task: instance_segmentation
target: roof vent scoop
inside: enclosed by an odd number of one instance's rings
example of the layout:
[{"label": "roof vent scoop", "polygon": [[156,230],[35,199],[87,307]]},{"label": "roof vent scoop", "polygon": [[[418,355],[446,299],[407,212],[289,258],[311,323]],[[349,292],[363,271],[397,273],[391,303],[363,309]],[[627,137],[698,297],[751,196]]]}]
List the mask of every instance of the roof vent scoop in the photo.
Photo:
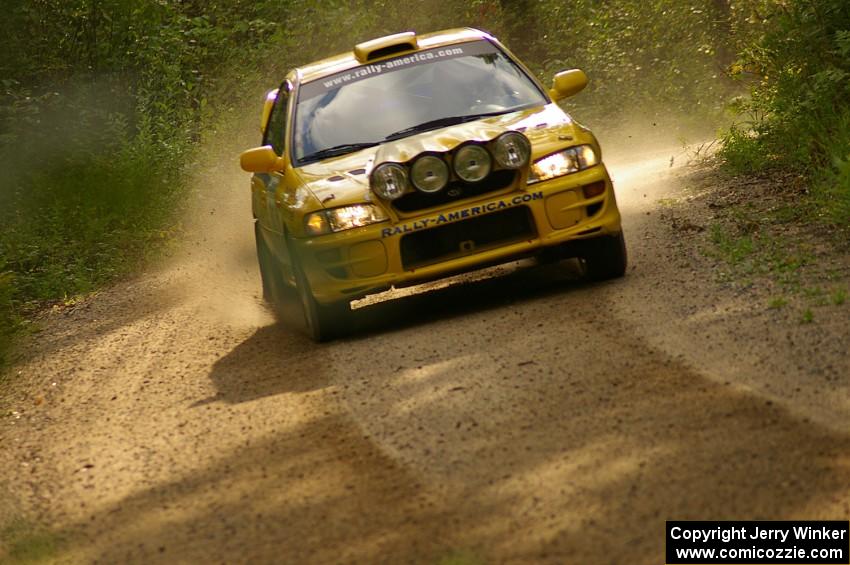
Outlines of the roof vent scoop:
[{"label": "roof vent scoop", "polygon": [[373,60],[408,51],[413,51],[419,48],[415,32],[404,32],[383,37],[358,44],[354,47],[354,53],[357,60],[362,64]]}]

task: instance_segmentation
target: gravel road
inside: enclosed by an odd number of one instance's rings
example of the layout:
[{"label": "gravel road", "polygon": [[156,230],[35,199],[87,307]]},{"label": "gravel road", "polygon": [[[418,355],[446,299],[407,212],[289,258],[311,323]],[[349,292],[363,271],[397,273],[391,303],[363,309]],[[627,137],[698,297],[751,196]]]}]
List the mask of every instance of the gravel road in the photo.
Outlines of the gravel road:
[{"label": "gravel road", "polygon": [[670,165],[675,149],[610,160],[623,213],[632,266],[624,279],[602,284],[583,284],[570,264],[540,266],[513,264],[358,303],[355,336],[320,346],[274,323],[259,301],[246,176],[222,164],[213,198],[202,194],[191,224],[196,237],[165,266],[48,316],[0,403],[0,520],[20,516],[43,525],[63,540],[56,559],[68,563],[401,562],[442,563],[662,563],[665,519],[846,519],[850,511],[850,370],[847,307],[806,326],[714,281],[710,262],[695,259],[661,217],[658,201],[688,191],[689,170]]}]

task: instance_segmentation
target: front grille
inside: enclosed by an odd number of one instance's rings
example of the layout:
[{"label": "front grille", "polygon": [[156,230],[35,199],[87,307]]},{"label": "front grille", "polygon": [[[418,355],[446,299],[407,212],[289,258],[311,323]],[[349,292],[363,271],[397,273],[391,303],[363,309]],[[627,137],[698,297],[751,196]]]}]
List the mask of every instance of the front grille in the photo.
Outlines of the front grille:
[{"label": "front grille", "polygon": [[500,170],[494,172],[481,182],[475,183],[467,183],[457,180],[451,182],[442,190],[436,193],[425,193],[413,190],[393,202],[393,207],[402,212],[412,212],[443,205],[454,201],[479,195],[509,187],[516,179],[517,172],[512,170]]},{"label": "front grille", "polygon": [[421,231],[403,236],[400,243],[403,268],[407,270],[465,255],[513,242],[536,238],[536,230],[530,210],[525,205],[503,211],[471,219]]}]

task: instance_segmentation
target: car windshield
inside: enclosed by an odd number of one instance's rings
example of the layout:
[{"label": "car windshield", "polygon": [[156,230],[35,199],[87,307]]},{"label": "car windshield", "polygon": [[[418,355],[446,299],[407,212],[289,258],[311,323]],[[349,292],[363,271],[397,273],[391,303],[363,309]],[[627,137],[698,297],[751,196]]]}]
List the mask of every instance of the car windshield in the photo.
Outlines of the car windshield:
[{"label": "car windshield", "polygon": [[386,141],[488,115],[495,115],[545,104],[547,99],[529,77],[491,42],[482,40],[423,51],[363,66],[303,84],[299,90],[292,142],[294,161],[300,165],[360,149]]}]

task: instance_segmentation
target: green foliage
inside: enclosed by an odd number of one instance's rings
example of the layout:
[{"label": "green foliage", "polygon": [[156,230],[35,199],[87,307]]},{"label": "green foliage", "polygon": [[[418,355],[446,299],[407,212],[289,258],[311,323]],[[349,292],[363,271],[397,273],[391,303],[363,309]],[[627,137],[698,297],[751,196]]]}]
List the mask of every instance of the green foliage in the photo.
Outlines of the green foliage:
[{"label": "green foliage", "polygon": [[720,115],[728,97],[729,85],[724,76],[724,50],[731,38],[731,28],[719,26],[718,22],[729,23],[730,13],[721,13],[726,3],[707,0],[683,2],[679,0],[618,0],[603,3],[592,0],[577,0],[573,2],[547,1],[535,3],[540,30],[537,51],[543,56],[534,62],[540,75],[547,78],[563,68],[579,67],[587,69],[593,82],[593,95],[581,98],[581,112],[594,120],[628,120],[636,116],[645,122],[661,122],[668,126],[691,120],[702,121]]},{"label": "green foliage", "polygon": [[0,264],[0,368],[5,363],[7,354],[11,344],[11,340],[14,333],[18,326],[17,317],[13,306],[12,297],[14,293],[14,275],[10,272],[1,272],[5,265]]},{"label": "green foliage", "polygon": [[764,24],[761,32],[743,52],[741,61],[734,67],[741,77],[756,75],[748,98],[739,100],[735,107],[742,121],[725,133],[722,155],[734,171],[747,172],[778,168],[800,172],[815,184],[815,200],[823,217],[833,223],[850,226],[850,4],[843,0],[814,0],[810,2],[779,3],[767,2],[758,7]]},{"label": "green foliage", "polygon": [[716,223],[711,225],[710,237],[711,241],[715,245],[720,257],[732,265],[739,265],[753,254],[754,250],[754,242],[750,234],[736,235],[731,234],[727,228],[720,224]]},{"label": "green foliage", "polygon": [[0,24],[0,139],[0,281],[0,365],[20,318],[45,304],[89,291],[141,265],[179,226],[177,219],[185,196],[181,170],[211,120],[210,100],[223,101],[241,75],[258,72],[244,61],[254,61],[278,27],[252,16],[253,9],[236,0],[219,9],[209,9],[206,2],[150,2],[143,0],[34,0],[6,5]]},{"label": "green foliage", "polygon": [[118,274],[125,272],[137,262],[147,243],[157,240],[178,192],[169,185],[177,180],[162,170],[157,158],[134,146],[99,155],[72,156],[58,166],[47,166],[25,177],[32,194],[18,202],[12,213],[3,218],[7,229],[0,239],[0,251],[6,259],[5,267],[17,273],[16,287],[23,297],[36,303],[89,291]]},{"label": "green foliage", "polygon": [[[732,56],[725,52],[738,41],[738,23],[744,16],[727,2],[716,0],[651,0],[613,0],[603,3],[590,0],[557,1],[553,0],[478,0],[472,1],[442,0],[420,4],[356,0],[330,2],[311,8],[309,3],[296,3],[286,15],[286,28],[294,31],[289,36],[274,36],[274,45],[284,55],[274,69],[279,77],[288,65],[295,65],[350,49],[356,42],[408,29],[424,32],[452,27],[473,26],[493,33],[518,55],[546,85],[556,72],[570,68],[584,68],[590,76],[592,95],[579,96],[573,103],[580,119],[596,124],[618,125],[625,121],[674,125],[718,119],[734,86],[725,76],[725,69]],[[274,21],[275,15],[264,12],[262,16]]]}]

